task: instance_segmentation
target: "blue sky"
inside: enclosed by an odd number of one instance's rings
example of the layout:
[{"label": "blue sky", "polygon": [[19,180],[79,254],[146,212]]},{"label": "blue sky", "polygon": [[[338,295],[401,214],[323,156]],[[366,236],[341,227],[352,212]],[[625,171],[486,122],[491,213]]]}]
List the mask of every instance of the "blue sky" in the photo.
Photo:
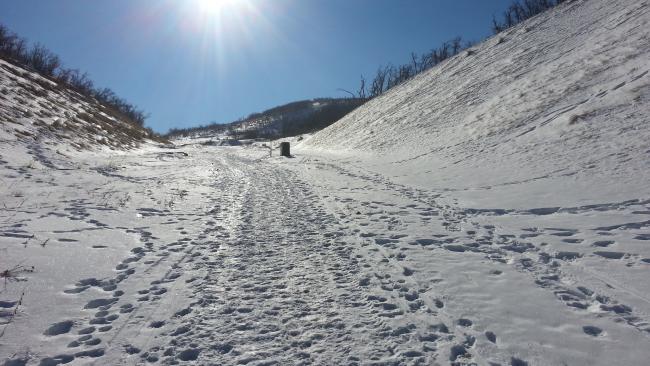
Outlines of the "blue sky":
[{"label": "blue sky", "polygon": [[162,133],[173,127],[185,127],[212,122],[229,122],[243,116],[289,102],[318,97],[347,96],[337,88],[357,90],[360,74],[370,77],[381,64],[407,62],[411,51],[422,52],[438,46],[441,42],[459,35],[466,39],[479,40],[489,35],[492,15],[501,13],[512,0],[178,0],[121,0],[99,1],[73,0],[0,0],[0,22],[32,42],[40,42],[59,55],[67,66],[88,72],[97,85],[110,87],[118,94],[150,113],[147,125]]}]

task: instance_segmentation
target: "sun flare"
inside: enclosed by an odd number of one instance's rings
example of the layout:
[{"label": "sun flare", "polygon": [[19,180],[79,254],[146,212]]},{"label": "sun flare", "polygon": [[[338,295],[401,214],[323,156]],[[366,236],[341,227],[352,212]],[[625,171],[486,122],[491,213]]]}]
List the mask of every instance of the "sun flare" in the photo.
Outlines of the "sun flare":
[{"label": "sun flare", "polygon": [[[209,74],[216,70],[221,73],[226,73],[233,60],[249,55],[274,43],[285,42],[284,38],[268,17],[281,12],[281,8],[270,2],[254,0],[186,0],[182,1],[172,0],[166,0],[172,5],[171,28],[178,29],[185,39],[186,43],[191,46],[196,53],[193,58],[200,61],[202,70]],[[202,74],[200,69],[196,75]]]},{"label": "sun flare", "polygon": [[236,10],[237,7],[242,5],[243,2],[239,0],[195,0],[197,9],[203,16],[211,16],[220,15],[223,11],[227,11]]}]

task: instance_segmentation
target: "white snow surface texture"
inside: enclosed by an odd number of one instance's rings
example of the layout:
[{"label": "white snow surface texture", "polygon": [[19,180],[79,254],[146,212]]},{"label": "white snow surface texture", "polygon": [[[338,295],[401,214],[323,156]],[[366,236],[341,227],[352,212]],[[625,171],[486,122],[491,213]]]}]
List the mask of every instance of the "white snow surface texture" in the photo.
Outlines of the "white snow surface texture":
[{"label": "white snow surface texture", "polygon": [[[523,208],[531,205],[566,205],[566,193],[578,203],[592,200],[636,198],[648,192],[648,90],[650,49],[647,1],[573,1],[493,37],[464,53],[373,100],[315,136],[307,145],[312,148],[357,154],[378,165],[378,169],[391,172],[396,179],[442,190],[468,191],[462,195],[475,205]],[[525,183],[526,195],[519,195],[518,183]],[[513,191],[518,194],[504,203],[503,196],[512,196]],[[507,194],[494,194],[495,190],[508,190]]]},{"label": "white snow surface texture", "polygon": [[[218,147],[185,140],[175,148],[146,142],[136,148],[128,133],[116,139],[96,106],[68,93],[38,92],[38,76],[2,62],[0,70],[0,200],[0,364],[8,365],[515,365],[646,365],[650,359],[650,81],[650,1],[574,0],[499,34],[362,106],[332,126],[302,140],[292,138],[293,158],[270,157],[265,146]],[[79,119],[80,114],[104,120],[93,127]],[[116,150],[121,140],[129,141],[130,150]]]}]

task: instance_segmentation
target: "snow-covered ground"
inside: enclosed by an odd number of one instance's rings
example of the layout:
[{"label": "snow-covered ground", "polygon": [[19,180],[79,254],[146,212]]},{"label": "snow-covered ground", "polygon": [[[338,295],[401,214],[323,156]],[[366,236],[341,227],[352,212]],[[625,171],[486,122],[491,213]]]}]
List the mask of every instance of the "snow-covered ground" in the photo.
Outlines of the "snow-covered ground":
[{"label": "snow-covered ground", "polygon": [[184,140],[176,149],[146,144],[128,151],[80,151],[55,138],[27,139],[17,129],[34,132],[25,120],[2,124],[0,159],[0,274],[0,361],[8,365],[239,364],[412,365],[645,365],[650,358],[650,148],[649,1],[576,0],[492,39],[370,102],[331,127],[301,141],[293,140],[293,158],[269,157],[266,146],[211,146]]},{"label": "snow-covered ground", "polygon": [[[4,332],[0,348],[3,357],[48,365],[57,361],[97,365],[193,362],[200,364],[371,364],[489,363],[547,365],[572,364],[643,364],[648,358],[647,293],[648,251],[636,236],[649,235],[640,220],[617,221],[627,216],[647,217],[648,206],[638,202],[613,211],[584,209],[541,216],[524,213],[469,212],[460,206],[440,203],[432,192],[390,182],[386,178],[349,163],[301,154],[292,159],[269,158],[264,148],[208,147],[197,145],[174,150],[151,148],[119,156],[79,156],[74,165],[52,161],[59,168],[2,166],[2,181],[12,184],[3,198],[7,208],[2,214],[2,268],[23,267],[8,279],[2,293]],[[620,253],[625,250],[622,259],[592,253]],[[592,222],[613,227],[594,229]]]}]

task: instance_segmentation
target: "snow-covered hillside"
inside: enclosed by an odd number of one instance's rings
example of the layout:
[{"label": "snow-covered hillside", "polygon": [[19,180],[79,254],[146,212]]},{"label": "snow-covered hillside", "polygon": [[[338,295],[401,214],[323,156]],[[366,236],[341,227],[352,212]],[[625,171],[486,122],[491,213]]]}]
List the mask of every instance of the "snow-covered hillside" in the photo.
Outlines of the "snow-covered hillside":
[{"label": "snow-covered hillside", "polygon": [[[9,83],[2,100],[2,143],[0,153],[0,276],[0,361],[7,365],[513,365],[645,365],[650,358],[650,146],[649,1],[574,0],[497,36],[371,101],[327,129],[292,145],[294,156],[283,159],[262,146],[209,146],[201,138],[166,147],[147,143],[130,150],[80,149],[104,132],[86,133],[74,113],[96,114],[90,105],[71,99],[39,99],[40,89],[31,90],[11,66],[3,65],[3,83]],[[74,125],[58,138],[56,116]]]},{"label": "snow-covered hillside", "polygon": [[342,156],[356,156],[374,164],[376,170],[388,173],[398,181],[418,184],[423,187],[456,191],[473,207],[513,208],[517,209],[550,206],[579,205],[609,200],[613,202],[639,198],[647,193],[650,125],[648,121],[650,90],[650,11],[648,1],[594,1],[576,0],[567,3],[492,38],[359,108],[306,143],[305,148],[340,152]]},{"label": "snow-covered hillside", "polygon": [[0,137],[3,142],[3,147],[18,141],[32,140],[32,145],[45,147],[60,144],[59,148],[75,151],[104,149],[111,150],[121,150],[136,147],[147,138],[156,138],[141,127],[128,123],[115,112],[91,98],[86,97],[67,87],[4,60],[0,59]]}]

